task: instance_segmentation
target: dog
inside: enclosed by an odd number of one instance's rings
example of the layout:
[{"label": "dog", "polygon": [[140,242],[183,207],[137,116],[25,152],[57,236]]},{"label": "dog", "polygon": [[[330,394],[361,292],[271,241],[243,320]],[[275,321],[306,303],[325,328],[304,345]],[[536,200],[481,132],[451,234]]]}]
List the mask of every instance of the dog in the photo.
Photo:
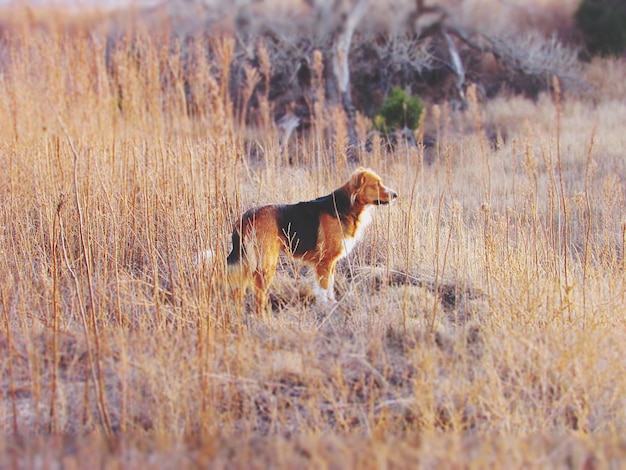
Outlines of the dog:
[{"label": "dog", "polygon": [[329,194],[310,201],[283,205],[275,204],[259,206],[248,210],[234,226],[232,234],[232,250],[227,258],[228,283],[235,298],[241,305],[249,287],[253,288],[256,311],[261,314],[268,307],[268,290],[275,274],[279,255],[281,251],[293,257],[301,259],[314,267],[317,281],[315,292],[318,302],[334,302],[334,275],[336,262],[350,253],[371,221],[371,209],[378,205],[388,204],[399,196],[396,192],[383,185],[381,177],[370,169],[358,168],[342,186]]}]

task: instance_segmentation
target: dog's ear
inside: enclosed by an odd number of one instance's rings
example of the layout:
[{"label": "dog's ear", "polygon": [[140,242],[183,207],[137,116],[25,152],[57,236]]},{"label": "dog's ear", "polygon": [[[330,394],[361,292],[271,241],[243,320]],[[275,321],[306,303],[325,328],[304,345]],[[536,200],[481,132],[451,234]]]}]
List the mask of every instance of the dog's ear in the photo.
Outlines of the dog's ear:
[{"label": "dog's ear", "polygon": [[350,179],[351,185],[355,191],[359,189],[364,185],[366,178],[366,169],[362,167],[357,168],[352,174]]}]

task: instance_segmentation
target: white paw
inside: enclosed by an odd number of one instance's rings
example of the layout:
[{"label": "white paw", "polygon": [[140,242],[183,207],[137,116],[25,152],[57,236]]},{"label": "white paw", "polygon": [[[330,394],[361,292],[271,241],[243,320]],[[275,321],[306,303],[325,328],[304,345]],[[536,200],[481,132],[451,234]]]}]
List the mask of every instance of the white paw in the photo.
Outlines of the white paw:
[{"label": "white paw", "polygon": [[313,292],[318,303],[327,303],[335,301],[333,292],[330,288],[328,289],[324,289],[316,283],[313,288]]},{"label": "white paw", "polygon": [[197,253],[195,263],[197,268],[198,267],[205,267],[210,263],[211,263],[215,255],[214,251],[210,249],[203,251]]}]

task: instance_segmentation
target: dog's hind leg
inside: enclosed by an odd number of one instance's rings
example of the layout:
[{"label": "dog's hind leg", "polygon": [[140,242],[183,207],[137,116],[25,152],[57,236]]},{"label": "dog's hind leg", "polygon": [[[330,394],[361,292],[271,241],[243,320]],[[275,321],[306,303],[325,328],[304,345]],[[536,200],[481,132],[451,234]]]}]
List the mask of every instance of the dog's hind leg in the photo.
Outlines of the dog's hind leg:
[{"label": "dog's hind leg", "polygon": [[275,275],[281,245],[277,239],[266,240],[263,251],[260,255],[260,262],[253,274],[254,286],[255,307],[257,314],[263,316],[268,313],[269,303],[268,291]]},{"label": "dog's hind leg", "polygon": [[243,308],[245,297],[250,281],[249,269],[245,261],[241,260],[235,264],[228,264],[227,269],[228,285],[230,293],[237,308]]},{"label": "dog's hind leg", "polygon": [[258,272],[258,271],[253,274],[254,280],[254,297],[256,313],[260,316],[264,316],[267,314],[269,306],[269,297],[268,292],[271,281],[269,278],[269,274],[265,272]]}]

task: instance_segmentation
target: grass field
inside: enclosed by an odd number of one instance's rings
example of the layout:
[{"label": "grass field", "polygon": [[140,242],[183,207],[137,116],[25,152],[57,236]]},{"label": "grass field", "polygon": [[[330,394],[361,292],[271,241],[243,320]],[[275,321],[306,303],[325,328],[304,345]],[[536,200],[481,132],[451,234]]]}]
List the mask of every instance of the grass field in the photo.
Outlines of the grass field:
[{"label": "grass field", "polygon": [[[556,90],[534,102],[510,96],[483,103],[470,93],[470,109],[462,113],[441,105],[428,107],[422,131],[436,137],[436,146],[387,150],[375,139],[371,152],[360,152],[361,163],[376,170],[401,196],[391,206],[378,208],[364,241],[338,268],[337,305],[330,309],[313,303],[309,272],[298,263],[283,259],[272,290],[272,316],[264,319],[237,308],[222,289],[232,223],[247,207],[264,202],[294,202],[326,194],[343,183],[353,168],[343,150],[346,139],[342,112],[320,107],[309,133],[293,137],[288,154],[281,151],[268,107],[258,128],[241,128],[242,112],[229,101],[225,84],[233,41],[215,39],[215,62],[196,57],[190,83],[184,84],[183,59],[147,35],[107,52],[104,42],[79,26],[56,32],[54,20],[41,29],[20,18],[3,46],[0,80],[0,466],[18,468],[171,468],[176,466],[228,468],[620,468],[626,460],[626,242],[625,159],[626,97],[624,60],[600,61],[583,66],[589,89],[577,94]],[[218,255],[203,262],[197,255],[210,248]],[[367,119],[359,118],[361,135],[367,131]]]}]

